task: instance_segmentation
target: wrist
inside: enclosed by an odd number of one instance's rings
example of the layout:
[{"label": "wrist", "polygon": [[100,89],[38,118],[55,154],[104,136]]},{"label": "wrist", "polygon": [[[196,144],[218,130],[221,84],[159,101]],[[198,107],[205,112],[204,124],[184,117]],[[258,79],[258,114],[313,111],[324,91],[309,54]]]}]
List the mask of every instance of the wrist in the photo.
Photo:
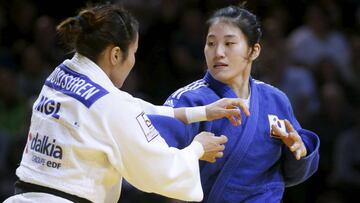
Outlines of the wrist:
[{"label": "wrist", "polygon": [[188,122],[188,123],[192,123],[202,121],[206,121],[207,119],[206,110],[206,106],[197,106],[199,107],[195,107],[185,108],[185,112],[186,118]]},{"label": "wrist", "polygon": [[189,146],[184,149],[187,151],[191,151],[191,153],[195,154],[195,156],[199,159],[204,155],[205,151],[203,146],[199,141],[193,140],[193,141]]}]

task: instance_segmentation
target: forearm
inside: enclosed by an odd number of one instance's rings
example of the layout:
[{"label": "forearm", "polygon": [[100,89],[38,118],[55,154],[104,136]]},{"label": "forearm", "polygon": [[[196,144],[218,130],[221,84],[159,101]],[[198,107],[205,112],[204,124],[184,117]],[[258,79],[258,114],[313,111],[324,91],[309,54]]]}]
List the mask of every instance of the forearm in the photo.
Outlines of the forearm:
[{"label": "forearm", "polygon": [[[146,158],[138,161],[138,156],[132,157],[126,157],[124,161],[126,162],[127,170],[124,174],[125,179],[138,188],[144,191],[157,193],[172,198],[174,198],[186,201],[200,201],[203,195],[202,191],[198,161],[199,157],[201,157],[204,152],[201,144],[195,141],[191,145],[181,150],[173,148],[169,148],[159,145],[154,149],[150,151],[145,150]],[[140,167],[138,166],[146,166],[145,170]],[[143,153],[134,153],[138,155]]]}]

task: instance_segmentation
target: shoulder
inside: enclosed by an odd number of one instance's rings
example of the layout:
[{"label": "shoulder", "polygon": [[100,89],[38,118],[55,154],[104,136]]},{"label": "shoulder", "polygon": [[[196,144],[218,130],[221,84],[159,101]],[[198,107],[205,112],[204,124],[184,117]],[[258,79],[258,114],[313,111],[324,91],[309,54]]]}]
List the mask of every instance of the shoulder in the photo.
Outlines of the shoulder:
[{"label": "shoulder", "polygon": [[272,85],[259,80],[253,79],[252,80],[254,88],[255,86],[258,90],[260,95],[264,98],[270,99],[273,100],[280,101],[285,103],[289,103],[289,100],[286,94],[282,91],[276,87]]},{"label": "shoulder", "polygon": [[122,91],[118,89],[114,89],[111,91],[101,100],[99,102],[96,107],[100,110],[100,114],[105,116],[106,115],[110,118],[115,117],[119,118],[122,117],[126,117],[126,115],[131,115],[136,114],[136,115],[142,112],[142,110],[138,103],[134,98],[133,96],[126,92]]},{"label": "shoulder", "polygon": [[202,79],[195,81],[185,86],[180,88],[173,93],[172,93],[170,97],[174,99],[180,99],[185,93],[185,95],[188,94],[200,93],[205,90],[204,89],[208,87],[208,85],[205,80]]},{"label": "shoulder", "polygon": [[213,92],[209,87],[209,85],[205,80],[201,79],[200,79],[180,88],[173,93],[169,96],[165,103],[165,105],[173,107],[176,107],[187,106],[192,103],[195,104],[201,104],[206,97],[214,93]]}]

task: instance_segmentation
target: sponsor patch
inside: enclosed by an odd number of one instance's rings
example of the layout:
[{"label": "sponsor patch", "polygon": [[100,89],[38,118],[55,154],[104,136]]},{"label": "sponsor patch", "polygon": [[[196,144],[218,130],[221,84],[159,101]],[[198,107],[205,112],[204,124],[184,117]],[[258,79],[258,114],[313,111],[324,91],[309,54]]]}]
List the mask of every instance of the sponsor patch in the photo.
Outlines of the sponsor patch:
[{"label": "sponsor patch", "polygon": [[158,131],[155,128],[152,124],[150,120],[144,112],[143,112],[136,117],[137,121],[139,124],[144,134],[147,141],[149,142],[155,138],[155,137],[159,135]]},{"label": "sponsor patch", "polygon": [[29,133],[28,136],[28,140],[26,145],[25,152],[27,154],[31,153],[31,159],[33,163],[44,166],[49,168],[60,169],[61,167],[61,161],[63,157],[63,147],[59,145],[56,143],[56,139],[51,138],[46,135],[42,135],[44,136],[38,134],[37,132],[35,136],[31,133]]}]

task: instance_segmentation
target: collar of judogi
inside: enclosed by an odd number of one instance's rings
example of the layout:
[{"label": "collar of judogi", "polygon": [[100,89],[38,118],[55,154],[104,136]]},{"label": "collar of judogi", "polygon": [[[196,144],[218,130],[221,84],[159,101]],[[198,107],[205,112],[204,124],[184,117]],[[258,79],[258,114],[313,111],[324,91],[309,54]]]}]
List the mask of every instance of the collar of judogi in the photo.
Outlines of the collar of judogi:
[{"label": "collar of judogi", "polygon": [[[209,72],[207,71],[203,79],[209,84],[210,88],[214,90],[220,97],[231,98],[237,98],[237,96],[235,92],[231,89],[231,87],[226,84],[219,81],[213,78]],[[253,81],[251,76],[249,77],[250,91],[251,91],[253,84],[252,85]]]}]

